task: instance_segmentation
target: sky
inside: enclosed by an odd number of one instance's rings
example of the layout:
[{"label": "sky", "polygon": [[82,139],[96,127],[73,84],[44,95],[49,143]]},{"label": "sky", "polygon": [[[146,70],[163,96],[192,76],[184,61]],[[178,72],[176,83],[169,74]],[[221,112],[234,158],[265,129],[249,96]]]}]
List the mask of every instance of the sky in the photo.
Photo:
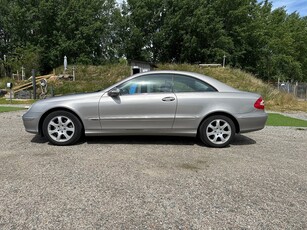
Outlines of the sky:
[{"label": "sky", "polygon": [[277,8],[285,6],[288,14],[292,13],[296,11],[303,17],[303,16],[307,16],[307,0],[271,0],[271,1],[273,4],[273,8]]}]

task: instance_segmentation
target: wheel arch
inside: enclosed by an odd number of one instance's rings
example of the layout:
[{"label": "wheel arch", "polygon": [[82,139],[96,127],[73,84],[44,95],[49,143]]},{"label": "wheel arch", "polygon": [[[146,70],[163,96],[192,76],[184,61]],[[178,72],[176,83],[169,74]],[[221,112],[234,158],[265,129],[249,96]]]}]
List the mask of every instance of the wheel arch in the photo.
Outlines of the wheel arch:
[{"label": "wheel arch", "polygon": [[41,117],[39,121],[39,127],[38,125],[39,134],[40,136],[44,136],[43,131],[43,123],[46,117],[51,113],[57,111],[65,111],[71,113],[75,116],[76,116],[78,120],[79,120],[82,126],[82,132],[84,132],[84,125],[82,120],[78,114],[72,110],[64,107],[55,107],[57,108],[53,108],[46,111]]},{"label": "wheel arch", "polygon": [[222,115],[227,117],[231,119],[233,122],[235,126],[235,133],[239,133],[240,131],[240,126],[236,118],[232,115],[226,112],[222,111],[215,111],[217,112],[213,112],[206,115],[201,121],[198,127],[197,132],[197,136],[199,136],[199,131],[200,127],[204,121],[208,118],[212,116]]}]

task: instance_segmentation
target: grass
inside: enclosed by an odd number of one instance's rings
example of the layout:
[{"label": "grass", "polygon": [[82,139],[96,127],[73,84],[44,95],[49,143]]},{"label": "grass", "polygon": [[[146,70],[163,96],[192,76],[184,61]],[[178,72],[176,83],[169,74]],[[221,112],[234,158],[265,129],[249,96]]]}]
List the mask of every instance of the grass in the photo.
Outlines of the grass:
[{"label": "grass", "polygon": [[0,113],[4,112],[8,112],[21,110],[25,110],[25,108],[15,107],[1,106],[0,107]]},{"label": "grass", "polygon": [[[75,93],[88,92],[92,92],[106,88],[111,85],[117,82],[130,75],[130,66],[123,64],[107,64],[109,65],[96,66],[92,66],[78,65],[76,68],[76,82],[68,81],[58,81],[48,84],[53,86],[55,95],[61,95]],[[60,67],[54,70],[57,75],[63,73],[63,67]],[[72,74],[68,70],[67,73]]]},{"label": "grass", "polygon": [[19,100],[12,99],[12,102],[9,101],[11,100],[4,98],[0,98],[0,104],[18,104],[16,105],[21,104],[31,104],[35,102],[36,101],[31,99],[29,100],[21,100],[17,99]]},{"label": "grass", "polygon": [[307,127],[307,121],[290,117],[279,114],[273,113],[269,113],[268,119],[266,125],[269,126],[284,126],[301,127]]}]

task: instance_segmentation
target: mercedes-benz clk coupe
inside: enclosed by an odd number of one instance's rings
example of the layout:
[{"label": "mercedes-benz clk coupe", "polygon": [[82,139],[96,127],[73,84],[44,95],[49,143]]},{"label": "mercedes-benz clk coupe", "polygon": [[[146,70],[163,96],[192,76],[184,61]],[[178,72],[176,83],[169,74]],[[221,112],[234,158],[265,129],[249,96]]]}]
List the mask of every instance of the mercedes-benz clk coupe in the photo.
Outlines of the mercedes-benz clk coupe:
[{"label": "mercedes-benz clk coupe", "polygon": [[199,137],[204,144],[211,147],[226,147],[232,142],[236,133],[244,133],[263,129],[267,119],[267,114],[264,109],[264,102],[261,96],[257,94],[237,90],[219,81],[204,75],[190,72],[174,71],[153,71],[134,75],[115,84],[106,89],[97,92],[63,96],[55,97],[41,100],[34,103],[22,117],[26,132],[43,135],[54,145],[70,145],[78,142],[81,136],[98,136],[151,135],[184,136]]}]

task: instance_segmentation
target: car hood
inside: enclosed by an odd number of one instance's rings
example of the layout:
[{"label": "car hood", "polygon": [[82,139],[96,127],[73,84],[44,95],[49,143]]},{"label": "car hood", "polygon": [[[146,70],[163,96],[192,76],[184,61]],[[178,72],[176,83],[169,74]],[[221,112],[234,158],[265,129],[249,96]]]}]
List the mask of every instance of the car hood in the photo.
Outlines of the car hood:
[{"label": "car hood", "polygon": [[58,96],[50,98],[44,99],[37,102],[40,103],[38,102],[46,103],[51,103],[56,102],[67,101],[83,99],[87,97],[89,97],[103,95],[104,92],[102,91],[98,91],[100,92],[88,93],[83,93],[67,95],[62,96]]},{"label": "car hood", "polygon": [[100,92],[89,93],[71,94],[73,95],[58,96],[50,98],[40,100],[34,103],[29,109],[30,110],[37,112],[42,112],[47,110],[51,108],[61,106],[69,108],[72,104],[74,104],[78,103],[78,101],[90,100],[92,98],[97,98],[97,103],[99,99],[105,92],[103,91],[98,91]]}]

